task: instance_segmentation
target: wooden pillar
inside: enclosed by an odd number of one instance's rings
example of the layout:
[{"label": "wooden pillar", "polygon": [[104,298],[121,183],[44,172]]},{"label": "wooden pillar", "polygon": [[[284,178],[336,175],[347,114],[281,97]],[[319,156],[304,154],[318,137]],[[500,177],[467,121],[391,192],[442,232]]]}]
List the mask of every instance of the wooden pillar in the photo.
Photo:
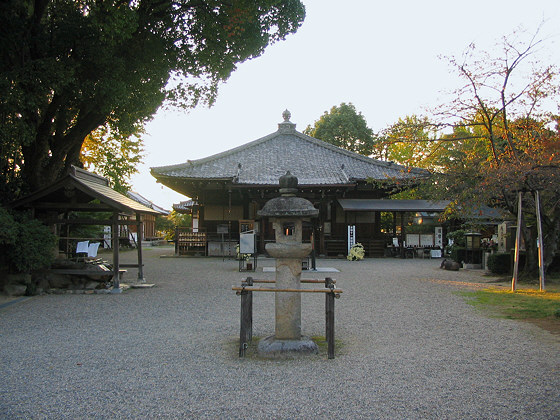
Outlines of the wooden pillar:
[{"label": "wooden pillar", "polygon": [[405,245],[406,232],[405,228],[406,212],[401,212],[401,231],[400,250],[401,258],[406,258]]},{"label": "wooden pillar", "polygon": [[381,212],[379,211],[375,211],[374,216],[374,232],[373,236],[377,238],[381,237]]},{"label": "wooden pillar", "polygon": [[328,213],[327,204],[324,197],[324,192],[323,190],[320,203],[319,210],[318,228],[319,234],[319,238],[318,236],[319,241],[318,254],[322,255],[326,255],[325,244],[325,238],[324,227],[327,220]]},{"label": "wooden pillar", "polygon": [[143,232],[143,225],[140,213],[136,213],[137,229],[137,251],[138,273],[138,282],[145,282],[143,271],[143,261],[142,250]]},{"label": "wooden pillar", "polygon": [[[71,243],[69,238],[70,234],[70,225],[67,223],[64,226],[64,236],[66,237],[64,247],[66,258],[68,258],[73,255],[72,254],[75,249],[75,247],[73,251],[71,248]],[[68,222],[69,217],[69,213],[67,211],[64,215],[64,219]]]},{"label": "wooden pillar", "polygon": [[199,205],[198,208],[198,225],[199,231],[202,231],[199,229],[203,228],[204,228],[205,221],[204,206]]},{"label": "wooden pillar", "polygon": [[179,254],[179,228],[177,227],[175,227],[175,255],[178,256]]},{"label": "wooden pillar", "polygon": [[540,291],[545,291],[545,282],[544,259],[544,246],[543,237],[541,216],[540,205],[540,195],[538,189],[535,193],[535,201],[537,221],[538,239],[538,254],[539,276],[539,287]]},{"label": "wooden pillar", "polygon": [[111,231],[112,235],[113,257],[113,292],[117,293],[121,291],[120,286],[120,281],[119,274],[120,276],[119,255],[119,235],[118,212],[114,212],[112,218],[112,222]]},{"label": "wooden pillar", "polygon": [[522,216],[522,193],[520,190],[518,193],[518,206],[517,225],[515,246],[514,263],[513,273],[512,278],[512,291],[515,291],[518,277],[519,265],[519,258],[521,234]]},{"label": "wooden pillar", "polygon": [[327,347],[328,359],[334,359],[335,341],[334,321],[335,309],[334,302],[335,304],[335,295],[333,291],[334,285],[332,278],[327,277],[325,280],[325,287],[331,289],[331,292],[325,294],[325,317],[326,329],[325,336],[327,343]]},{"label": "wooden pillar", "polygon": [[[241,302],[240,325],[239,357],[244,357],[246,349],[248,348],[248,343],[252,341],[252,315],[253,311],[252,304],[252,291],[241,291]],[[242,286],[253,286],[253,279],[249,276],[242,284]]]}]

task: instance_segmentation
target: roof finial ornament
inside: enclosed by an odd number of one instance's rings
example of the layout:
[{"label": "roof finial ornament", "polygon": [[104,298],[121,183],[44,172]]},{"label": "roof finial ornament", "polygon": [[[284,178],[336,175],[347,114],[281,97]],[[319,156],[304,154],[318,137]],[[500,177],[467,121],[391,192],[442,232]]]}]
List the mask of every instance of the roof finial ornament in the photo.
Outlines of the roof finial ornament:
[{"label": "roof finial ornament", "polygon": [[295,131],[296,124],[290,122],[291,114],[290,112],[287,108],[282,114],[282,115],[284,121],[278,124],[279,130],[282,133],[294,133]]}]

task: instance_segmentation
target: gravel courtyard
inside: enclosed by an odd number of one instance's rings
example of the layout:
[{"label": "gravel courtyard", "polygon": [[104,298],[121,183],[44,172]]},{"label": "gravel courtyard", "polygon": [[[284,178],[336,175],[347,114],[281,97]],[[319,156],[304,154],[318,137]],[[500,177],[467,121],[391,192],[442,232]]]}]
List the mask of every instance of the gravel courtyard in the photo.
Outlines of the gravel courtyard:
[{"label": "gravel courtyard", "polygon": [[[146,279],[157,286],[150,289],[131,289],[116,295],[43,295],[0,308],[0,418],[97,419],[130,418],[279,418],[326,418],[339,419],[400,418],[555,419],[560,418],[560,338],[528,323],[488,317],[467,304],[457,291],[468,290],[487,280],[479,271],[455,272],[440,270],[438,260],[373,259],[356,262],[341,260],[318,260],[318,267],[336,267],[340,273],[303,274],[303,278],[333,277],[344,293],[336,303],[336,359],[328,360],[324,354],[301,359],[275,361],[237,357],[240,299],[230,288],[248,274],[238,272],[237,261],[215,258],[159,258],[173,251],[168,248],[148,248],[144,255]],[[324,295],[303,294],[302,331],[309,336],[324,335]],[[274,332],[273,293],[259,293],[254,296],[254,335],[262,338]],[[272,259],[260,259],[256,277],[274,279],[274,273],[263,272],[262,267],[275,265]],[[134,262],[133,251],[122,254],[123,262]],[[137,271],[129,270],[122,282],[133,280]]]}]

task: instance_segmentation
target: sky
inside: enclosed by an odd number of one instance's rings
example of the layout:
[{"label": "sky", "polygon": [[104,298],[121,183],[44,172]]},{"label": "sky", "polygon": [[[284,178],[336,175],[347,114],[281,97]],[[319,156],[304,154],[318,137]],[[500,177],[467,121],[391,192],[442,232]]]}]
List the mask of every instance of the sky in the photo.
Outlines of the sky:
[{"label": "sky", "polygon": [[217,101],[211,108],[200,107],[190,111],[161,109],[146,126],[144,162],[131,180],[133,189],[156,204],[170,210],[173,204],[188,199],[157,182],[150,174],[150,168],[195,160],[228,150],[275,132],[286,108],[291,112],[291,120],[300,132],[313,123],[327,110],[344,102],[353,104],[365,118],[370,128],[376,133],[409,114],[425,115],[428,109],[444,102],[445,93],[461,85],[461,81],[442,57],[449,56],[460,57],[470,43],[474,43],[478,49],[492,51],[502,37],[521,27],[533,34],[544,20],[540,35],[547,39],[543,56],[560,66],[560,0],[472,0],[468,2],[452,0],[404,0],[396,1],[356,0],[302,0],[306,7],[306,18],[298,32],[267,48],[262,56],[238,65],[237,69],[219,90]]}]

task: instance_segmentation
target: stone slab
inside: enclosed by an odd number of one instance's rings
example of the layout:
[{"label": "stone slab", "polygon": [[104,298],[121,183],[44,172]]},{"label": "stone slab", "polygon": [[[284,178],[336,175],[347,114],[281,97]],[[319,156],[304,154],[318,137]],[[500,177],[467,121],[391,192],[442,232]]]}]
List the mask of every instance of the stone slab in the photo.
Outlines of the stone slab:
[{"label": "stone slab", "polygon": [[259,341],[258,346],[258,352],[259,356],[267,358],[290,358],[302,356],[314,355],[318,354],[318,345],[309,338],[302,336],[300,340],[279,340],[274,337],[276,336],[269,336]]},{"label": "stone slab", "polygon": [[[302,270],[302,273],[308,273],[306,272],[312,273],[319,272],[324,273],[335,272],[339,272],[341,271],[337,269],[332,267],[318,267],[314,270],[311,269],[307,270]],[[275,272],[277,268],[273,267],[263,267],[263,272]]]}]

